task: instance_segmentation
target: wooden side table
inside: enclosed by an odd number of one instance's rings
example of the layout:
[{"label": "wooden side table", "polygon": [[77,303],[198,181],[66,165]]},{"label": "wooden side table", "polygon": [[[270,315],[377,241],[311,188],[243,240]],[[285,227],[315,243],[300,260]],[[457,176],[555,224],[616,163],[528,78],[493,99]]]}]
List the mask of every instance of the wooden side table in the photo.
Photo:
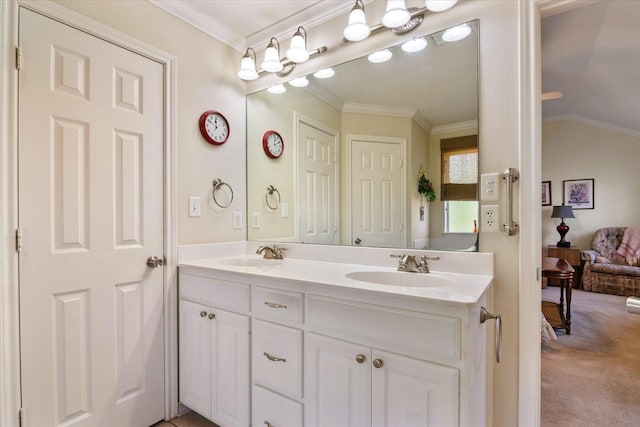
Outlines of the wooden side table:
[{"label": "wooden side table", "polygon": [[558,247],[555,245],[549,245],[547,252],[549,257],[552,257],[564,259],[575,269],[574,280],[574,288],[579,288],[581,285],[582,270],[583,266],[581,258],[581,249],[575,246],[569,247]]},{"label": "wooden side table", "polygon": [[[543,257],[542,262],[542,276],[551,279],[558,279],[560,282],[560,300],[557,305],[560,318],[560,324],[552,325],[565,328],[568,335],[571,334],[571,304],[574,270],[572,266],[564,259],[553,257]],[[565,309],[565,295],[566,297],[566,312]]]}]

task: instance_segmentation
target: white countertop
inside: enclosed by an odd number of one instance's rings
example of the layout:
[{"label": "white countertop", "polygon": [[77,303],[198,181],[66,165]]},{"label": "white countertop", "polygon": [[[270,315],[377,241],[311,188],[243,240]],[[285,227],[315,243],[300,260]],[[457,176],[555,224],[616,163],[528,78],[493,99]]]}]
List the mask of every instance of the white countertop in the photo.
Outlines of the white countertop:
[{"label": "white countertop", "polygon": [[[424,287],[414,285],[410,286],[387,285],[351,279],[345,276],[350,273],[366,271],[395,272],[397,268],[337,262],[332,262],[293,258],[286,258],[282,260],[271,260],[268,265],[239,265],[244,262],[250,263],[254,260],[263,260],[260,255],[238,255],[231,257],[214,257],[180,262],[179,266],[208,270],[240,273],[245,275],[290,281],[308,284],[319,284],[354,289],[364,290],[458,304],[476,304],[492,283],[493,277],[489,275],[456,273],[437,271],[437,266],[431,265],[432,273],[396,272],[401,275],[419,275],[419,277],[411,277],[411,281],[421,281],[423,277],[428,286]],[[430,286],[428,281],[437,282]]]}]

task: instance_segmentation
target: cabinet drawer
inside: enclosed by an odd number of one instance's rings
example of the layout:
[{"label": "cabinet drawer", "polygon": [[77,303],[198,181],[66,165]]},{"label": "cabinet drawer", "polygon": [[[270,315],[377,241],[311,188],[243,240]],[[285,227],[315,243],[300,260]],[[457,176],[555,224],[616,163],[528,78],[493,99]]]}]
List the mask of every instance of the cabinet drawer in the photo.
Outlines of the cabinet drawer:
[{"label": "cabinet drawer", "polygon": [[276,322],[299,324],[303,323],[303,295],[299,293],[273,289],[262,288],[257,286],[252,289],[252,311],[255,316]]},{"label": "cabinet drawer", "polygon": [[252,325],[252,370],[254,382],[296,398],[302,398],[302,331],[297,329],[274,324],[254,319]]},{"label": "cabinet drawer", "polygon": [[259,386],[253,386],[252,407],[252,426],[265,426],[270,425],[275,426],[302,427],[302,404],[283,397],[267,390]]},{"label": "cabinet drawer", "polygon": [[307,305],[306,324],[310,330],[331,336],[369,345],[424,359],[436,358],[443,361],[461,360],[461,319],[457,318],[398,309],[315,295],[307,295]]},{"label": "cabinet drawer", "polygon": [[179,276],[179,288],[180,298],[193,301],[214,307],[226,308],[232,311],[247,313],[249,309],[250,293],[250,286],[246,284],[199,276],[195,274],[181,272]]}]

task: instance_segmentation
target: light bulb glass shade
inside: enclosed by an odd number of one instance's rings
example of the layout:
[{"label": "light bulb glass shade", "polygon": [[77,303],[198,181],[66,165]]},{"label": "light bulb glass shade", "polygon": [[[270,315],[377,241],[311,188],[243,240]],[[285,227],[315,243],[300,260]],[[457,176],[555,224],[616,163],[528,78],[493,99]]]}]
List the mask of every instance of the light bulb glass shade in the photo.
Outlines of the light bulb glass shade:
[{"label": "light bulb glass shade", "polygon": [[313,76],[320,79],[324,79],[332,77],[335,75],[335,71],[331,68],[327,68],[318,71],[313,74]]},{"label": "light bulb glass shade", "polygon": [[569,218],[575,218],[572,206],[568,206],[562,205],[560,206],[553,206],[552,215],[551,213],[551,218],[562,218],[560,219]]},{"label": "light bulb glass shade", "polygon": [[252,48],[248,48],[246,52],[243,56],[241,62],[240,70],[238,72],[238,77],[244,80],[253,80],[257,79],[259,75],[256,70],[255,59],[255,53]]},{"label": "light bulb glass shade", "polygon": [[269,72],[277,72],[282,70],[283,66],[280,60],[279,48],[279,44],[276,38],[272,37],[270,42],[265,52],[264,60],[261,65],[262,69]]},{"label": "light bulb glass shade", "polygon": [[467,24],[463,24],[447,29],[442,35],[442,39],[447,42],[453,42],[461,40],[467,37],[472,31],[471,27]]},{"label": "light bulb glass shade", "polygon": [[457,0],[425,0],[425,7],[433,12],[440,12],[449,9],[454,6],[457,2]]},{"label": "light bulb glass shade", "polygon": [[383,25],[388,28],[396,28],[402,26],[406,24],[410,21],[411,17],[411,13],[405,8],[405,0],[388,0],[386,13],[383,15],[382,22]]},{"label": "light bulb glass shade", "polygon": [[391,59],[393,55],[392,56],[392,52],[388,49],[385,49],[380,51],[374,52],[368,56],[368,60],[373,63],[382,63],[387,61]]},{"label": "light bulb glass shade", "polygon": [[296,63],[300,63],[304,62],[308,60],[310,56],[307,50],[306,36],[306,32],[303,27],[298,27],[292,38],[290,43],[290,47],[286,53],[286,57],[290,60]]},{"label": "light bulb glass shade", "polygon": [[272,86],[267,89],[270,93],[275,94],[282,94],[286,92],[286,89],[284,85],[282,84],[277,84],[273,86]]},{"label": "light bulb glass shade", "polygon": [[426,48],[428,44],[427,40],[423,37],[414,38],[409,40],[401,45],[401,49],[405,52],[409,53],[413,53],[418,52]]},{"label": "light bulb glass shade", "polygon": [[304,76],[289,81],[289,84],[294,87],[304,87],[308,85],[309,83],[308,79]]},{"label": "light bulb glass shade", "polygon": [[358,42],[365,39],[370,35],[371,29],[366,23],[366,19],[363,6],[360,0],[356,0],[356,3],[350,13],[348,23],[343,32],[344,38],[350,41]]}]

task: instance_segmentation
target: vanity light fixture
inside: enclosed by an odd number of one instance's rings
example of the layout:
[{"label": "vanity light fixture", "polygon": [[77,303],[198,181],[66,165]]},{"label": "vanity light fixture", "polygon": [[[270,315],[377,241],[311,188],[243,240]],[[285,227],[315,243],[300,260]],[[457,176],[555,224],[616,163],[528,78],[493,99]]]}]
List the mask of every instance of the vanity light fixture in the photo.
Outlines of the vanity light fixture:
[{"label": "vanity light fixture", "polygon": [[401,45],[401,49],[405,52],[410,53],[415,53],[425,49],[428,44],[427,40],[423,37],[415,37],[407,41]]},{"label": "vanity light fixture", "polygon": [[238,75],[241,79],[246,80],[253,80],[257,79],[259,75],[256,70],[256,66],[255,61],[256,60],[255,51],[249,47],[246,51],[242,58],[240,70],[238,71]]},{"label": "vanity light fixture", "polygon": [[270,93],[275,94],[282,94],[286,92],[286,89],[284,85],[282,84],[277,84],[272,86],[267,89]]},{"label": "vanity light fixture", "polygon": [[363,40],[367,38],[371,32],[370,28],[367,24],[362,0],[356,0],[355,4],[352,9],[349,15],[348,23],[343,32],[344,37],[346,40],[355,42]]},{"label": "vanity light fixture", "polygon": [[377,51],[372,53],[368,56],[368,60],[372,63],[382,63],[387,61],[391,59],[393,55],[391,51],[388,49],[383,49],[385,50]]},{"label": "vanity light fixture", "polygon": [[448,28],[442,35],[442,39],[447,42],[453,42],[461,40],[467,37],[472,31],[470,26],[466,23],[454,27]]},{"label": "vanity light fixture", "polygon": [[300,88],[301,87],[306,87],[309,83],[308,79],[304,76],[292,80],[288,82],[291,86]]},{"label": "vanity light fixture", "polygon": [[307,50],[307,39],[306,30],[300,25],[292,37],[290,44],[290,48],[286,51],[286,57],[290,60],[296,63],[302,63],[307,61],[310,56]]},{"label": "vanity light fixture", "polygon": [[279,42],[275,37],[271,37],[270,41],[265,52],[264,60],[261,65],[262,69],[269,72],[278,72],[283,70],[283,66],[280,60],[280,53]]},{"label": "vanity light fixture", "polygon": [[439,12],[447,10],[454,6],[457,2],[457,0],[425,0],[425,7],[429,10],[433,12]]},{"label": "vanity light fixture", "polygon": [[406,24],[410,21],[411,17],[411,13],[406,9],[404,0],[387,0],[387,8],[385,14],[383,15],[382,22],[383,25],[388,28],[395,28],[400,27]]},{"label": "vanity light fixture", "polygon": [[333,77],[335,75],[335,71],[331,68],[327,68],[318,71],[313,74],[313,76],[320,79],[324,79]]}]

